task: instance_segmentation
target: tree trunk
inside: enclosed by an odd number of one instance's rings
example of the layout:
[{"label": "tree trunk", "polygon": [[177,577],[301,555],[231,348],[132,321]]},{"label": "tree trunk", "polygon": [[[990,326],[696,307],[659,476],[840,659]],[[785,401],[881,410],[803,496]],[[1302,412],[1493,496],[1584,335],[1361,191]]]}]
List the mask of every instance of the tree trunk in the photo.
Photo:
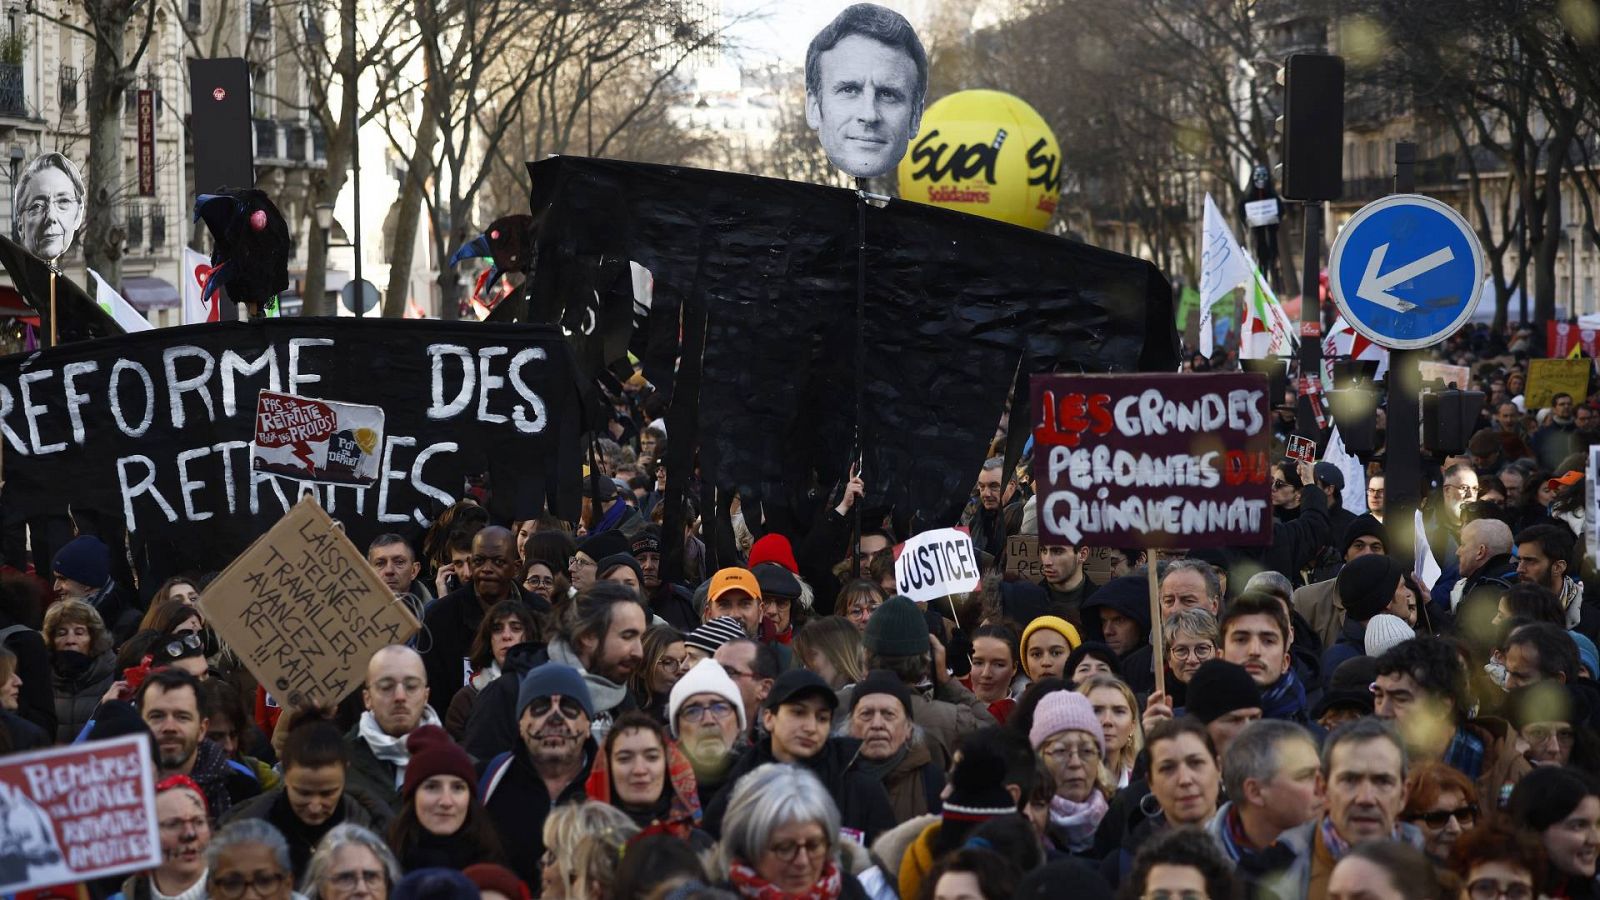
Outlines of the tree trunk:
[{"label": "tree trunk", "polygon": [[[314,216],[317,204],[334,204],[346,180],[351,158],[350,128],[359,126],[357,118],[357,88],[358,66],[356,38],[357,6],[355,0],[340,0],[340,26],[341,49],[334,73],[341,80],[339,115],[326,135],[328,148],[326,169],[322,177],[312,181],[308,214]],[[308,247],[306,276],[304,284],[303,316],[326,316],[335,314],[335,307],[326,297],[326,275],[327,255],[322,245],[326,236],[314,234],[318,229],[308,231],[315,235]],[[351,239],[356,240],[359,236],[351,234]]]},{"label": "tree trunk", "polygon": [[113,285],[120,283],[120,267],[126,233],[123,218],[116,204],[124,188],[122,101],[127,81],[121,65],[125,47],[127,17],[123,16],[114,21],[103,21],[93,57],[87,94],[87,116],[90,128],[89,166],[83,244],[86,263]]},{"label": "tree trunk", "polygon": [[431,172],[434,146],[437,139],[437,128],[432,96],[425,96],[415,149],[411,156],[413,162],[402,184],[392,252],[388,287],[383,306],[383,317],[403,318],[409,296],[415,241],[426,183]]},{"label": "tree trunk", "polygon": [[1561,210],[1561,179],[1572,131],[1559,127],[1549,143],[1542,198],[1543,206],[1540,212],[1544,220],[1543,235],[1536,252],[1535,267],[1535,295],[1534,320],[1541,322],[1553,320],[1556,316],[1556,258],[1563,232]]}]

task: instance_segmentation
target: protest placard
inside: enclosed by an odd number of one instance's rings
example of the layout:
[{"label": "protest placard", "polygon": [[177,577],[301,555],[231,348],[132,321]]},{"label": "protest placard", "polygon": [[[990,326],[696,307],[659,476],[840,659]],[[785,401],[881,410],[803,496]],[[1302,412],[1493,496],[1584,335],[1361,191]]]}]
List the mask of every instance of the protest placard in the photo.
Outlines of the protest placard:
[{"label": "protest placard", "polygon": [[263,390],[258,395],[255,436],[251,446],[252,469],[310,481],[341,484],[370,484],[377,479],[384,429],[384,411],[380,407],[315,399]]},{"label": "protest placard", "polygon": [[1562,358],[1575,357],[1580,354],[1591,357],[1600,357],[1600,334],[1595,329],[1582,327],[1574,323],[1550,321],[1547,325],[1547,338],[1546,355],[1551,358]]},{"label": "protest placard", "polygon": [[1589,377],[1593,364],[1588,358],[1575,359],[1534,359],[1529,361],[1529,370],[1524,395],[1526,408],[1530,413],[1550,406],[1552,397],[1559,392],[1571,395],[1575,404],[1583,402],[1588,396]]},{"label": "protest placard", "polygon": [[1584,526],[1586,545],[1590,559],[1600,558],[1600,515],[1596,515],[1596,481],[1600,474],[1600,445],[1592,445],[1588,447],[1585,487]]},{"label": "protest placard", "polygon": [[1420,379],[1423,382],[1438,380],[1446,387],[1453,385],[1462,390],[1470,389],[1471,381],[1471,373],[1468,367],[1430,361],[1418,362]]},{"label": "protest placard", "polygon": [[906,541],[895,562],[897,592],[915,601],[925,603],[952,595],[970,592],[978,587],[981,577],[976,551],[968,534],[953,527],[925,531]]},{"label": "protest placard", "polygon": [[1004,552],[1004,572],[1007,577],[1014,576],[1022,580],[1036,582],[1042,577],[1042,567],[1038,550],[1038,537],[1034,535],[1014,535],[1007,537]]},{"label": "protest placard", "polygon": [[1134,374],[1103,376],[1058,375],[1034,376],[1031,386],[1035,449],[1034,459],[1041,546],[1062,543],[1083,546],[1208,548],[1267,544],[1272,527],[1267,380],[1262,374],[1235,374]]},{"label": "protest placard", "polygon": [[1286,454],[1288,458],[1299,462],[1314,463],[1317,457],[1317,449],[1315,441],[1309,438],[1293,434],[1289,439]]},{"label": "protest placard", "polygon": [[333,704],[340,701],[363,679],[368,660],[378,648],[406,641],[421,626],[404,603],[395,598],[360,552],[312,498],[306,497],[222,572],[202,593],[199,606],[224,642],[233,649],[258,680],[279,702]]},{"label": "protest placard", "polygon": [[76,884],[107,876],[153,868],[162,862],[156,811],[149,735],[139,734],[0,757],[0,829],[6,838],[0,846],[0,893],[8,895],[35,888]]}]

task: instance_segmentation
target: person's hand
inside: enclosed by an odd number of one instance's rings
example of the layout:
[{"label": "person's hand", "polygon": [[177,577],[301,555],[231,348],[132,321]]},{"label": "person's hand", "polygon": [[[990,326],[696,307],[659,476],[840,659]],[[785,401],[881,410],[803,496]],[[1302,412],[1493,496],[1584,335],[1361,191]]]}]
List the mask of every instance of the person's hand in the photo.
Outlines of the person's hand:
[{"label": "person's hand", "polygon": [[435,597],[442,597],[451,592],[446,582],[447,577],[453,572],[452,566],[441,566],[436,573],[435,582]]},{"label": "person's hand", "polygon": [[850,476],[845,488],[843,498],[835,510],[841,517],[846,515],[853,506],[855,502],[864,496],[864,482],[860,476],[859,466],[853,463],[850,470]]},{"label": "person's hand", "polygon": [[1303,486],[1311,487],[1316,485],[1314,469],[1314,465],[1309,462],[1301,461],[1297,463],[1297,471],[1301,482]]},{"label": "person's hand", "polygon": [[130,685],[128,681],[119,679],[114,681],[106,692],[101,698],[102,703],[109,701],[120,701],[125,699],[128,695],[130,691]]},{"label": "person's hand", "polygon": [[941,685],[949,681],[950,675],[947,666],[947,658],[945,646],[930,632],[929,639],[931,654],[931,665],[936,685]]},{"label": "person's hand", "polygon": [[1173,719],[1173,712],[1168,695],[1164,692],[1152,692],[1147,699],[1146,707],[1141,720],[1142,727],[1148,732],[1155,724],[1165,719]]}]

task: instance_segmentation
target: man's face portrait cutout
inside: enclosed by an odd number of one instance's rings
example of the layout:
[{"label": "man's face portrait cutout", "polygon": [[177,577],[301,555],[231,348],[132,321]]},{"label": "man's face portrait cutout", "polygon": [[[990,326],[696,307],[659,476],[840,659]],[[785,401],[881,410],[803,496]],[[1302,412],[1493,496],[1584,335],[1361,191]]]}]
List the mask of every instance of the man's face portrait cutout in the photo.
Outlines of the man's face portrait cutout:
[{"label": "man's face portrait cutout", "polygon": [[814,38],[807,53],[806,121],[817,133],[831,164],[857,178],[878,177],[894,169],[905,153],[910,140],[919,130],[927,75],[926,53],[907,21],[896,12],[870,4],[858,4],[848,8]]}]

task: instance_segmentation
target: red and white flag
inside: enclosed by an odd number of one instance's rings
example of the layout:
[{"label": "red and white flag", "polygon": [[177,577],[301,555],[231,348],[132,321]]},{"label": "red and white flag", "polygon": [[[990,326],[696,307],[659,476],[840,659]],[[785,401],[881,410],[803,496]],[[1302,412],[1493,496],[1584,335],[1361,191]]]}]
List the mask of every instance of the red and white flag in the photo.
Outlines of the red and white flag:
[{"label": "red and white flag", "polygon": [[207,301],[202,299],[205,285],[212,271],[209,257],[189,248],[184,248],[183,255],[184,259],[182,292],[183,312],[183,324],[191,324],[221,321],[219,295],[215,294]]}]

